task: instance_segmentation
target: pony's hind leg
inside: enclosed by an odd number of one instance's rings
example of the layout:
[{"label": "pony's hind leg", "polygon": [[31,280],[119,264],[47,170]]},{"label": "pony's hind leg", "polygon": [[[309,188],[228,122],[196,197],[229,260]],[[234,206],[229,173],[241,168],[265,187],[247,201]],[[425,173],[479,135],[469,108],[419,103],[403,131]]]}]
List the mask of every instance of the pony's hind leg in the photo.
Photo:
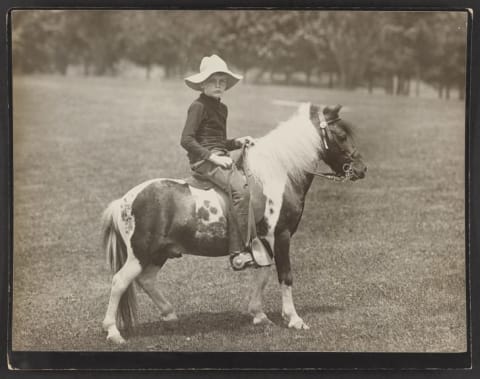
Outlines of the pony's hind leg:
[{"label": "pony's hind leg", "polygon": [[261,267],[254,270],[254,276],[252,292],[248,306],[248,310],[249,314],[253,317],[253,325],[264,324],[271,324],[271,322],[268,318],[263,309],[263,293],[270,276],[271,267]]},{"label": "pony's hind leg", "polygon": [[171,303],[165,298],[161,291],[156,288],[155,283],[158,271],[160,270],[161,266],[155,265],[148,265],[137,278],[137,282],[140,286],[148,295],[152,300],[161,312],[162,320],[167,321],[174,321],[178,320],[178,319]]},{"label": "pony's hind leg", "polygon": [[106,314],[102,324],[105,331],[107,331],[107,340],[117,344],[122,344],[126,342],[122,337],[118,329],[116,324],[118,307],[122,296],[131,284],[134,279],[141,273],[142,268],[138,260],[133,257],[128,257],[122,268],[113,276],[111,292],[108,306]]}]

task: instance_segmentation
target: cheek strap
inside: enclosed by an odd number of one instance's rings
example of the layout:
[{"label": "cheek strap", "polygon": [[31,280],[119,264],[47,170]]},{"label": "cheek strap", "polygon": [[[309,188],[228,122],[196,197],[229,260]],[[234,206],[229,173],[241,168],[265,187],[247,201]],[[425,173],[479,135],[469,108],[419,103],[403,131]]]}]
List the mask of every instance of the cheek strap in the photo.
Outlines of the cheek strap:
[{"label": "cheek strap", "polygon": [[323,146],[325,151],[327,151],[329,147],[328,146],[328,142],[327,142],[331,136],[330,131],[328,127],[328,123],[325,118],[322,110],[318,114],[319,119],[320,123],[320,127],[321,139],[324,146]]}]

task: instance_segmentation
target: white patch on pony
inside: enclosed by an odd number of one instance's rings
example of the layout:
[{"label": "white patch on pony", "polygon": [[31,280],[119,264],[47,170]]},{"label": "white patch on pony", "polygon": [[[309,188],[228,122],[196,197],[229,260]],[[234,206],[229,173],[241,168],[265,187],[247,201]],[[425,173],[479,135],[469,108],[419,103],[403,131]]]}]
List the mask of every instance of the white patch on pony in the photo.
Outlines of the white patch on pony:
[{"label": "white patch on pony", "polygon": [[283,182],[279,181],[275,182],[264,183],[263,188],[263,192],[266,198],[264,217],[268,227],[266,236],[264,237],[269,244],[273,252],[274,248],[275,240],[274,233],[280,214],[281,206],[282,208],[283,195],[286,183],[286,178],[285,176]]},{"label": "white patch on pony", "polygon": [[282,300],[282,316],[287,323],[289,328],[301,329],[308,330],[309,326],[299,317],[297,313],[294,305],[292,291],[292,287],[283,283],[281,284]]},{"label": "white patch on pony", "polygon": [[223,210],[225,204],[224,204],[219,195],[214,189],[204,190],[199,189],[189,186],[190,191],[195,202],[196,214],[197,219],[201,220],[201,222],[205,224],[209,224],[224,221],[226,217]]}]

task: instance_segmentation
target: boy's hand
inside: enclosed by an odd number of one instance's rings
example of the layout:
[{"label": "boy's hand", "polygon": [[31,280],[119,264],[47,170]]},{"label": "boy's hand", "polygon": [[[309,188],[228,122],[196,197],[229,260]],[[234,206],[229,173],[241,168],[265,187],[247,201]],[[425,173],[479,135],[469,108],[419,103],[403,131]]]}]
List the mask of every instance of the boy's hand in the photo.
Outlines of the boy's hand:
[{"label": "boy's hand", "polygon": [[220,166],[224,168],[229,168],[231,167],[233,163],[232,159],[228,156],[220,156],[215,154],[211,154],[208,160],[218,166]]},{"label": "boy's hand", "polygon": [[242,145],[246,143],[252,145],[254,144],[254,140],[253,137],[249,136],[246,136],[242,137],[236,138],[236,141],[242,144]]}]

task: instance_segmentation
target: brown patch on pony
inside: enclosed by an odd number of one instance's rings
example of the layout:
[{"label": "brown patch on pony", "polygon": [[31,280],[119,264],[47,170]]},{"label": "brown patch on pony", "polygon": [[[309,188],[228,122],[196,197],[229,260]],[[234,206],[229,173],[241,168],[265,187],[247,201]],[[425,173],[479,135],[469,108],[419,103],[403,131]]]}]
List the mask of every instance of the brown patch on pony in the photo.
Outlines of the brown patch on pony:
[{"label": "brown patch on pony", "polygon": [[205,221],[209,221],[210,215],[209,211],[203,207],[199,209],[197,213],[199,218],[205,220]]}]

